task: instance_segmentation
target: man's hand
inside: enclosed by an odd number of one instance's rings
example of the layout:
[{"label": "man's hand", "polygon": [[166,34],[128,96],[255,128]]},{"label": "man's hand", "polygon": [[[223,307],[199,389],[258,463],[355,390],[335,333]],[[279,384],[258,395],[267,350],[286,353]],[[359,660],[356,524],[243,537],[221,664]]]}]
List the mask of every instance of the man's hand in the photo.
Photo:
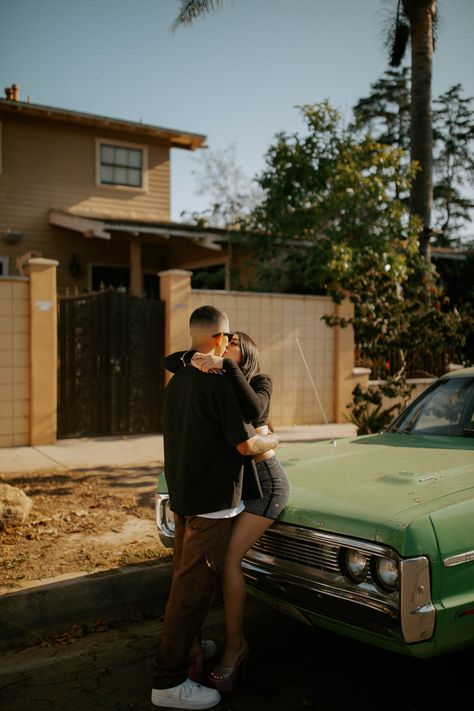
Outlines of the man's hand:
[{"label": "man's hand", "polygon": [[251,438],[236,445],[236,447],[240,454],[247,456],[251,456],[261,454],[277,447],[279,443],[279,438],[273,433],[262,435],[257,434],[252,437]]}]

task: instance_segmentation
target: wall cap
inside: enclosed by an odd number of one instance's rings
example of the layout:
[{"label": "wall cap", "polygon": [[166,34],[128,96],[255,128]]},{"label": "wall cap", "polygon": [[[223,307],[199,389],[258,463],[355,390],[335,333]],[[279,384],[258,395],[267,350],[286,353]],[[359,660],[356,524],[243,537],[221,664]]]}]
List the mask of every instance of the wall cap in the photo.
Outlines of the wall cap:
[{"label": "wall cap", "polygon": [[193,272],[192,271],[177,269],[170,269],[172,270],[167,270],[159,272],[158,271],[158,275],[159,277],[166,276],[188,276],[188,275],[192,276]]},{"label": "wall cap", "polygon": [[370,368],[360,367],[355,367],[352,369],[352,373],[354,376],[361,375],[368,375],[372,372]]},{"label": "wall cap", "polygon": [[322,295],[314,295],[279,293],[254,291],[246,291],[222,289],[192,289],[190,293],[196,294],[223,295],[253,297],[271,297],[275,299],[300,300],[328,302],[333,303],[331,297]]},{"label": "wall cap", "polygon": [[60,261],[45,258],[37,257],[33,257],[35,258],[30,258],[26,264],[29,265],[36,266],[34,265],[41,266],[58,266]]}]

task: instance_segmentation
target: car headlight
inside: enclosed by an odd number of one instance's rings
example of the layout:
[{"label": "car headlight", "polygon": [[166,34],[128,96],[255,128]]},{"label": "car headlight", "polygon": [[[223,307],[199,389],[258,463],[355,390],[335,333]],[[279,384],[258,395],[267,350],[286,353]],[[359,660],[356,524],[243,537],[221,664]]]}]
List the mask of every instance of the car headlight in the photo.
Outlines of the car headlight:
[{"label": "car headlight", "polygon": [[358,551],[351,549],[347,549],[344,558],[345,567],[348,574],[354,581],[361,582],[366,579],[369,571],[369,559],[367,555]]},{"label": "car headlight", "polygon": [[389,558],[383,557],[378,557],[375,562],[375,575],[377,583],[383,588],[390,591],[393,591],[397,589],[399,585],[399,568],[397,562]]}]

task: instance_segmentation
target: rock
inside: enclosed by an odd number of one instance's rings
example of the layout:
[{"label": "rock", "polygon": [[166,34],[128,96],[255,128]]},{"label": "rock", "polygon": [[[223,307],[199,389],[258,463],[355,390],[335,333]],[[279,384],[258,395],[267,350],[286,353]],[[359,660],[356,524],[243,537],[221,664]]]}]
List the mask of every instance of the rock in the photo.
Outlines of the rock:
[{"label": "rock", "polygon": [[33,505],[33,501],[20,488],[4,483],[0,483],[0,527],[7,525],[17,525],[23,523],[29,515]]}]

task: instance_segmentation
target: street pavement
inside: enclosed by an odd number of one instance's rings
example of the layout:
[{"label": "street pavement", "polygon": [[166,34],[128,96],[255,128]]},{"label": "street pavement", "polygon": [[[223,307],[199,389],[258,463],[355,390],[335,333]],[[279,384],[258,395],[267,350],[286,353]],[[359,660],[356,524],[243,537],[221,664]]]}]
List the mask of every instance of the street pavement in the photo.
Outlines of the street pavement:
[{"label": "street pavement", "polygon": [[[151,709],[152,661],[158,647],[162,626],[161,616],[150,619],[103,627],[77,639],[63,635],[45,645],[32,646],[15,652],[9,651],[0,653],[0,707],[6,711],[62,711],[67,708],[76,711],[118,711]],[[311,647],[311,629],[282,616],[255,600],[249,598],[245,623],[247,636],[252,649],[244,687],[234,693],[224,695],[219,709],[249,711],[290,711],[301,708],[316,708],[312,676],[309,672],[309,658],[304,662],[305,648]],[[219,603],[209,613],[204,630],[205,637],[215,639],[221,647],[223,641],[224,619],[222,607]],[[211,670],[213,662],[208,661],[207,672]]]},{"label": "street pavement", "polygon": [[[474,660],[472,649],[423,661],[375,648],[284,616],[250,597],[247,602],[244,627],[250,648],[249,662],[243,684],[236,692],[224,694],[217,711],[371,711],[402,709],[406,711],[434,711],[444,706],[456,710],[469,708],[469,686]],[[152,661],[158,647],[163,622],[159,615],[150,619],[100,627],[79,639],[64,635],[46,644],[0,653],[0,708],[4,711],[151,711]],[[219,604],[210,611],[204,630],[205,638],[213,639],[222,647],[224,628],[223,607]],[[208,660],[206,671],[212,670],[214,660]],[[443,689],[443,703],[440,699],[440,682]]]}]

